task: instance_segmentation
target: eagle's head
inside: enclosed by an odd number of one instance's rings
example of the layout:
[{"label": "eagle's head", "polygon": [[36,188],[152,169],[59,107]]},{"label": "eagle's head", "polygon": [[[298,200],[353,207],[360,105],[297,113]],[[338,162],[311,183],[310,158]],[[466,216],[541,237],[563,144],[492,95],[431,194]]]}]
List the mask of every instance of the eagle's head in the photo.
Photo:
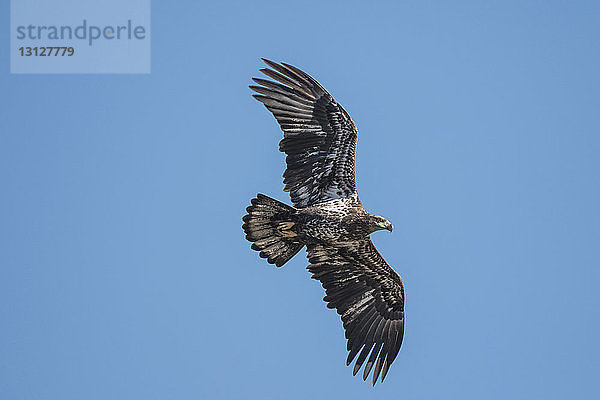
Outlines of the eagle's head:
[{"label": "eagle's head", "polygon": [[383,217],[376,215],[372,215],[371,213],[370,218],[369,225],[371,233],[380,230],[387,230],[391,232],[393,231],[393,226],[388,220]]}]

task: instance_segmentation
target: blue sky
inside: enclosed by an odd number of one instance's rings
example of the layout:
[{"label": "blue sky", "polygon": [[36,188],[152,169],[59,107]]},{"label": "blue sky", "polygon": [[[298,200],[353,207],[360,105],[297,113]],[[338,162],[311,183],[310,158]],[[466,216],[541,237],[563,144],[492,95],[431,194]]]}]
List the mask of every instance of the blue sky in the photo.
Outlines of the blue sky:
[{"label": "blue sky", "polygon": [[[152,3],[152,73],[147,75],[9,75],[9,2],[2,3],[0,98],[0,321],[0,397],[4,399],[156,399],[249,398],[552,399],[597,397],[600,362],[598,307],[600,220],[600,115],[600,3],[590,1],[398,2],[369,5],[365,2],[284,3],[244,2],[221,4],[185,1]],[[250,198],[260,191],[289,203],[281,182],[285,158],[276,150],[281,133],[269,112],[251,97],[247,86],[262,66],[260,56],[291,63],[314,75],[348,111],[358,126],[357,183],[364,207],[393,221],[395,231],[374,233],[376,247],[403,277],[406,290],[406,334],[402,349],[385,382],[373,388],[345,368],[345,341],[338,315],[324,306],[322,288],[309,277],[302,253],[278,271],[251,251],[241,229],[241,218]]]}]

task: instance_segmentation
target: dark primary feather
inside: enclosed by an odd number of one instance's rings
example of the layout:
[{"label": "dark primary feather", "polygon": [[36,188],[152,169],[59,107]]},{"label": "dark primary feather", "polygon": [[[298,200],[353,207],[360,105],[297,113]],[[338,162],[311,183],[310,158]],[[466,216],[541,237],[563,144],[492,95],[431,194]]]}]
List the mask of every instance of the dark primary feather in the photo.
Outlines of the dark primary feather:
[{"label": "dark primary feather", "polygon": [[357,373],[366,360],[363,376],[364,381],[374,366],[373,385],[380,374],[382,382],[391,364],[397,356],[402,342],[404,330],[404,291],[401,278],[387,263],[379,253],[369,238],[360,241],[348,242],[336,247],[318,244],[308,245],[308,256],[311,264],[308,268],[314,278],[321,282],[327,293],[324,299],[330,308],[335,308],[341,317],[348,341],[348,366],[358,354],[353,373]]},{"label": "dark primary feather", "polygon": [[275,81],[253,78],[258,85],[249,86],[257,93],[253,96],[261,102],[273,113],[284,133],[284,138],[280,143],[280,151],[287,153],[287,168],[284,174],[285,191],[289,191],[292,201],[296,207],[305,207],[329,200],[346,197],[356,193],[355,176],[355,154],[357,135],[357,129],[348,114],[319,83],[302,71],[285,63],[279,64],[263,59],[271,69],[260,69],[263,73]]}]

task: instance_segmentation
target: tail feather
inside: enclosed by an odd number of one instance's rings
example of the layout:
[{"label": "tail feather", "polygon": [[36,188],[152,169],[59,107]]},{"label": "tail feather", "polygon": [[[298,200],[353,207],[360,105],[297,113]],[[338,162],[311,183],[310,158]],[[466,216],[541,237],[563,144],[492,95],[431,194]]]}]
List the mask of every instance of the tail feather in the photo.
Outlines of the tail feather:
[{"label": "tail feather", "polygon": [[251,206],[247,207],[248,214],[243,217],[244,224],[242,226],[246,234],[246,239],[253,242],[251,248],[260,252],[259,256],[266,259],[270,263],[280,267],[300,251],[304,245],[297,236],[294,230],[294,218],[296,211],[294,208],[262,194],[258,194],[257,197],[251,200]]}]

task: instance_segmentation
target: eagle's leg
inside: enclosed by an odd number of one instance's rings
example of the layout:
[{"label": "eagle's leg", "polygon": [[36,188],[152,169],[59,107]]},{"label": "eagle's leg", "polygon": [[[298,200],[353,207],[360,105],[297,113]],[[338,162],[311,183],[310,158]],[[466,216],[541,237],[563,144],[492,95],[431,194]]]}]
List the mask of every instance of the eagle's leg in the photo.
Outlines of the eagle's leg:
[{"label": "eagle's leg", "polygon": [[281,236],[289,238],[297,236],[296,232],[291,231],[291,228],[296,224],[293,222],[285,221],[287,222],[281,222],[277,225],[277,229]]}]

